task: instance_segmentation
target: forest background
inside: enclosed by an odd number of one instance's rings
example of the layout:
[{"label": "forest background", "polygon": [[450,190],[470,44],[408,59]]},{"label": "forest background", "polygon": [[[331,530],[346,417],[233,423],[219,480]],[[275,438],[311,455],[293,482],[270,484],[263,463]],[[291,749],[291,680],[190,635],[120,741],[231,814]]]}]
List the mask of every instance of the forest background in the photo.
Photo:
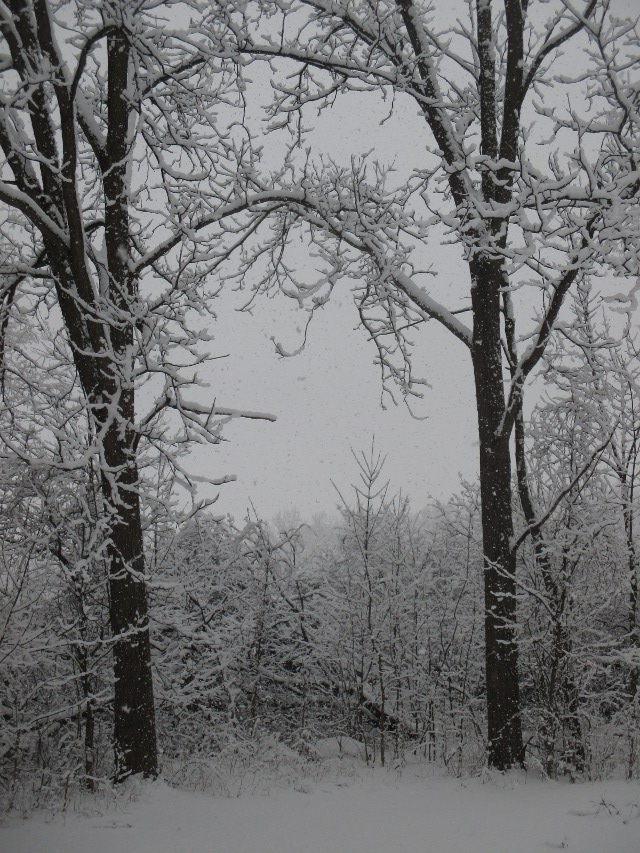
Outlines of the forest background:
[{"label": "forest background", "polygon": [[[638,270],[637,21],[623,0],[581,4],[472,3],[446,12],[418,3],[139,3],[75,4],[15,0],[0,10],[3,45],[0,203],[3,217],[2,622],[4,793],[12,805],[159,769],[189,780],[226,761],[252,761],[280,749],[303,762],[317,755],[316,741],[330,735],[355,739],[369,761],[401,760],[407,749],[463,773],[489,765],[502,770],[527,762],[551,776],[637,773],[638,662],[636,512],[638,370],[634,310]],[[256,454],[295,474],[308,470],[312,493],[351,445],[356,466],[355,491],[336,482],[342,517],[319,538],[282,514],[275,525],[237,512],[235,524],[209,502],[229,478],[220,449],[228,421],[270,421],[236,431],[235,440],[258,481]],[[270,344],[336,422],[351,396],[358,405],[348,444],[308,430],[291,393],[278,421],[268,401],[283,391],[267,382],[257,345],[249,382],[232,350],[250,326],[269,325]],[[383,401],[429,412],[423,369],[434,368],[459,416],[429,422],[432,435],[402,407],[390,414],[393,441],[367,419],[346,316],[352,298],[377,365]],[[444,432],[455,440],[470,474],[455,496],[416,514],[405,497],[388,489],[379,447],[389,445],[395,482],[409,460],[424,499]],[[265,514],[301,501],[283,477]],[[329,369],[328,352],[359,389],[349,393]],[[321,380],[309,362],[316,333],[322,336]],[[232,376],[233,408],[217,397]],[[400,417],[410,440],[398,455]],[[478,487],[469,450],[480,456]]]}]

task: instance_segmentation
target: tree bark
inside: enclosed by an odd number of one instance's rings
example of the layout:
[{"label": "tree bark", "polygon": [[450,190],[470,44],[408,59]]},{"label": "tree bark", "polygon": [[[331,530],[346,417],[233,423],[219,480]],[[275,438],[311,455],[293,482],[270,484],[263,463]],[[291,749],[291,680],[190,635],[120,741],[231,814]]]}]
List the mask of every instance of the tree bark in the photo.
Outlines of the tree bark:
[{"label": "tree bark", "polygon": [[126,323],[115,322],[109,326],[108,357],[109,370],[100,388],[102,404],[95,413],[102,433],[103,464],[101,472],[102,487],[110,514],[109,569],[110,620],[114,642],[114,746],[117,780],[138,772],[149,778],[157,775],[157,750],[149,632],[148,608],[138,474],[135,449],[135,406],[132,354],[134,347],[133,313],[137,296],[137,284],[130,271],[130,236],[127,163],[130,152],[129,126],[131,107],[128,98],[130,63],[130,43],[124,32],[114,29],[107,37],[109,91],[107,103],[108,117],[106,168],[102,173],[105,198],[105,245],[109,275],[109,294],[112,310],[128,318]]},{"label": "tree bark", "polygon": [[[133,391],[122,393],[118,416],[107,428],[103,442],[105,465],[101,475],[102,487],[110,517],[110,536],[108,544],[109,574],[109,603],[110,621],[113,638],[114,694],[114,747],[117,781],[141,772],[146,777],[157,776],[157,754],[149,630],[148,610],[137,464],[131,448],[133,437]],[[125,442],[121,438],[124,425]]]},{"label": "tree bark", "polygon": [[506,406],[504,390],[501,343],[500,295],[503,282],[499,259],[476,257],[470,261],[474,318],[472,357],[475,383],[480,455],[480,480],[484,561],[485,647],[489,765],[501,770],[522,765],[524,760],[520,707],[516,621],[515,555],[513,549],[512,491],[509,434],[504,425]]}]

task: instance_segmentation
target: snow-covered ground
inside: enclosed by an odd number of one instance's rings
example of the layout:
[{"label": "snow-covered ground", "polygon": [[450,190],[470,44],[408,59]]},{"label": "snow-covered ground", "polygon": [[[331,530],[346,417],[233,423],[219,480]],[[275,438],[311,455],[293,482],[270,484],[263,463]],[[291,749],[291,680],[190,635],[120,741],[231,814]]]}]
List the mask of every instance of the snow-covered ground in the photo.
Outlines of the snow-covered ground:
[{"label": "snow-covered ground", "polygon": [[273,790],[267,795],[246,794],[232,799],[174,789],[161,782],[141,783],[109,804],[85,803],[59,816],[38,815],[29,819],[5,818],[0,831],[0,850],[4,853],[542,853],[551,849],[566,849],[575,853],[640,853],[640,784],[617,781],[577,784],[544,782],[525,775],[465,780],[427,775],[427,769],[398,774],[367,771],[350,778],[303,783],[289,790]]}]

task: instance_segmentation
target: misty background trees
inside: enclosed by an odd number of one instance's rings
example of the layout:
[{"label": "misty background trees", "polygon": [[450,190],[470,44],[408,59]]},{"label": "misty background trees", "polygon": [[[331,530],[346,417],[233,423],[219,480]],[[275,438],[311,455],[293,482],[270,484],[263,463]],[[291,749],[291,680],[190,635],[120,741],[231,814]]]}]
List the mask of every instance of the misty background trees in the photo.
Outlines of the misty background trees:
[{"label": "misty background trees", "polygon": [[[2,780],[8,802],[136,773],[193,779],[223,759],[242,761],[277,743],[310,760],[321,737],[352,737],[368,762],[402,761],[407,749],[462,774],[488,765],[503,770],[526,762],[551,776],[638,772],[638,656],[636,498],[638,417],[633,277],[638,276],[638,23],[621,0],[574,5],[480,1],[445,12],[417,2],[104,3],[11,0],[0,11],[2,46],[0,136],[2,399],[0,414],[2,530],[0,659],[2,663]],[[224,288],[240,289],[252,311],[276,291],[295,300],[306,319],[300,343],[313,333],[313,317],[340,287],[350,289],[385,389],[409,407],[423,394],[412,335],[427,335],[432,320],[451,334],[451,359],[464,352],[474,378],[479,454],[478,484],[451,483],[452,499],[416,510],[384,467],[384,448],[354,438],[354,488],[336,483],[340,517],[324,524],[282,523],[250,517],[239,525],[208,512],[189,464],[189,447],[204,442],[214,456],[225,422],[237,417],[273,421],[273,415],[220,406],[215,393],[216,298]],[[406,106],[419,116],[419,158],[395,165],[370,152],[327,156],[315,131],[338,98],[384,97],[384,120],[416,132]],[[451,262],[461,280],[452,293],[443,273]],[[256,425],[257,441],[276,428]]]}]

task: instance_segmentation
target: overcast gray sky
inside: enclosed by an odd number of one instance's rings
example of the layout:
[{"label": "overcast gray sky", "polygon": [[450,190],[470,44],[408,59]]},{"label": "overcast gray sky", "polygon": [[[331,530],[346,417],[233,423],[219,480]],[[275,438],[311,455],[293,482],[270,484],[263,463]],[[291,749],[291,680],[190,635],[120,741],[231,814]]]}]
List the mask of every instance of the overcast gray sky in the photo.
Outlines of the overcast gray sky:
[{"label": "overcast gray sky", "polygon": [[[207,451],[206,471],[215,475],[234,473],[239,480],[223,487],[215,510],[242,519],[251,499],[259,515],[268,518],[295,507],[306,521],[319,512],[333,512],[339,499],[331,480],[342,490],[357,476],[351,450],[368,449],[375,434],[377,448],[387,457],[386,474],[394,491],[401,488],[419,510],[432,497],[445,498],[456,488],[460,474],[469,479],[476,478],[475,407],[469,355],[464,346],[433,321],[415,330],[415,374],[428,380],[432,385],[423,389],[424,399],[411,407],[423,420],[415,420],[402,402],[396,407],[386,394],[382,409],[380,372],[374,361],[378,352],[361,327],[350,291],[350,282],[345,280],[310,324],[306,348],[298,355],[283,359],[276,354],[272,335],[290,352],[299,346],[307,315],[288,297],[257,298],[251,316],[233,310],[246,301],[246,295],[226,294],[219,302],[213,352],[230,356],[212,365],[211,388],[222,405],[271,412],[277,416],[277,423],[236,422],[224,429],[225,444]],[[397,161],[399,178],[424,161],[429,134],[413,106],[397,102],[393,120],[380,124],[390,109],[377,94],[346,95],[317,119],[313,137],[314,147],[341,162],[372,149],[381,162]],[[438,239],[429,246],[429,261],[441,274],[428,280],[450,307],[460,307],[468,293],[468,277],[458,249],[439,245]],[[264,160],[277,165],[276,138]],[[300,271],[310,267],[304,249],[297,260]]]},{"label": "overcast gray sky", "polygon": [[[235,474],[238,482],[222,486],[215,510],[242,520],[251,500],[260,516],[267,518],[295,507],[306,521],[316,513],[334,510],[339,499],[330,481],[346,490],[357,474],[350,450],[368,449],[374,434],[379,450],[387,456],[386,473],[394,489],[403,489],[418,510],[432,497],[445,498],[458,488],[460,476],[475,480],[477,464],[475,407],[470,358],[464,346],[433,321],[416,329],[415,373],[428,379],[432,387],[424,389],[424,400],[414,408],[425,420],[414,420],[404,405],[380,408],[381,388],[375,350],[362,329],[356,330],[358,318],[346,281],[311,324],[307,346],[297,357],[279,358],[270,339],[274,335],[289,351],[299,345],[306,315],[285,297],[257,298],[252,316],[234,310],[247,299],[239,294],[225,294],[217,306],[219,319],[213,329],[212,354],[229,356],[209,366],[210,394],[220,405],[271,412],[278,417],[275,424],[254,421],[234,422],[224,429],[224,444],[194,451],[192,468],[213,477]],[[359,93],[338,98],[333,108],[314,119],[313,148],[347,164],[350,157],[372,150],[383,163],[396,162],[399,178],[427,161],[425,147],[433,142],[412,101],[396,99],[393,117],[381,124],[390,107],[377,95]],[[439,274],[428,282],[434,297],[452,309],[461,307],[468,292],[468,275],[457,247],[442,246],[437,236],[427,243],[427,257]],[[279,160],[278,137],[265,138],[265,164],[275,167]],[[514,296],[527,319],[532,319],[536,294],[520,292]],[[256,93],[269,87],[254,65],[251,70]],[[635,10],[637,0],[617,0],[620,12]],[[260,133],[260,119],[256,111],[252,120],[255,133]],[[565,56],[560,65],[572,62]]]},{"label": "overcast gray sky", "polygon": [[277,356],[270,338],[274,334],[293,346],[304,314],[297,319],[285,299],[259,301],[253,316],[221,310],[213,351],[230,356],[211,365],[211,389],[220,404],[277,414],[277,422],[236,421],[226,427],[223,434],[227,441],[220,446],[197,451],[198,464],[212,476],[235,473],[239,480],[222,487],[215,512],[230,512],[239,522],[252,499],[258,513],[265,518],[295,507],[306,520],[316,513],[335,509],[338,497],[331,481],[345,490],[357,474],[350,450],[369,449],[373,434],[380,451],[387,456],[386,472],[393,486],[411,496],[417,509],[425,505],[430,495],[445,497],[455,489],[460,473],[469,479],[476,476],[475,415],[469,358],[463,346],[432,323],[416,334],[418,374],[431,379],[432,387],[424,389],[424,399],[415,407],[426,420],[415,420],[404,405],[394,406],[388,398],[382,410],[379,371],[374,364],[375,349],[362,330],[353,329],[358,319],[346,286],[343,295],[328,304],[313,320],[306,348],[298,355],[284,359]]}]

